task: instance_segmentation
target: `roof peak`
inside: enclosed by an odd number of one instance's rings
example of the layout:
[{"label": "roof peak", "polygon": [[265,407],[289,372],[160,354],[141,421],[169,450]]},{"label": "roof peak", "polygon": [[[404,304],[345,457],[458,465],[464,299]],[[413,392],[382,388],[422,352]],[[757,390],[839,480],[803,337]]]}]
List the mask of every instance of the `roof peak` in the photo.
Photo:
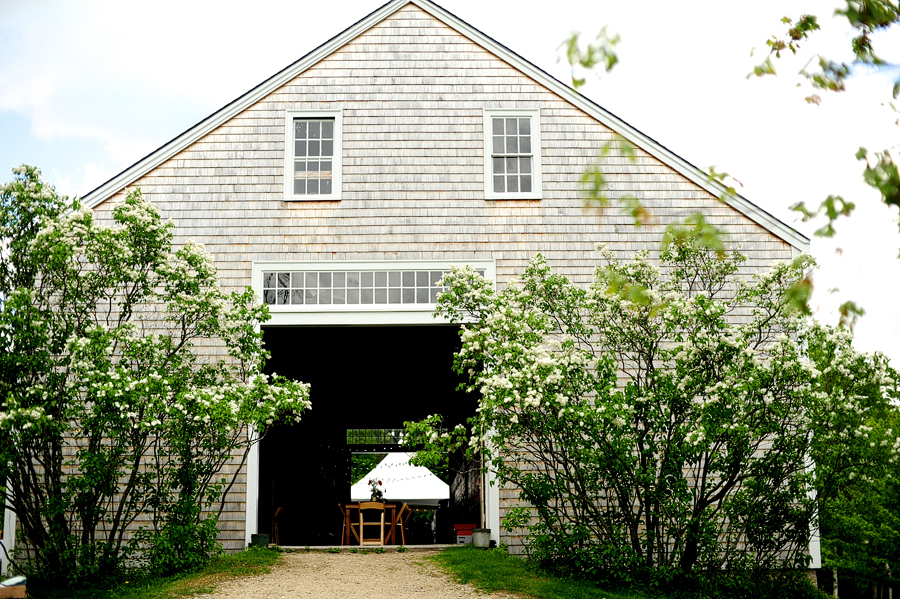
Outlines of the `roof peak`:
[{"label": "roof peak", "polygon": [[182,133],[85,195],[85,205],[95,207],[236,115],[407,5],[414,5],[554,92],[628,141],[648,153],[744,215],[800,251],[808,251],[809,239],[742,196],[728,194],[726,188],[703,171],[511,50],[431,0],[390,0],[349,27]]}]

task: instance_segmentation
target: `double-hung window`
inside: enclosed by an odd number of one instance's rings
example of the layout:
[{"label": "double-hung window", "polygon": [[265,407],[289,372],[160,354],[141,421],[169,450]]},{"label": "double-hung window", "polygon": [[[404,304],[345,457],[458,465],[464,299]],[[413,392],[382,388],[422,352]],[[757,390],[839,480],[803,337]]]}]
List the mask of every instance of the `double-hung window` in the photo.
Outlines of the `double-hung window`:
[{"label": "double-hung window", "polygon": [[485,150],[485,199],[540,199],[542,190],[541,176],[540,133],[539,110],[504,110],[484,109]]},{"label": "double-hung window", "polygon": [[285,200],[340,200],[341,187],[341,110],[288,110],[286,114],[284,195]]}]

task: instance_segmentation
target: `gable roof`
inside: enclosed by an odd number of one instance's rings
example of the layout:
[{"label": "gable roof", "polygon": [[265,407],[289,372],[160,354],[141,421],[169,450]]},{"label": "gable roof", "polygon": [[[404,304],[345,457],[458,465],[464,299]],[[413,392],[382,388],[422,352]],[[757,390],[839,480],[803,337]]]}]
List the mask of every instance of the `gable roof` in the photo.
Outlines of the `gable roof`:
[{"label": "gable roof", "polygon": [[594,118],[625,139],[657,159],[714,196],[722,198],[726,204],[798,250],[805,252],[809,251],[809,239],[796,230],[740,195],[729,195],[723,185],[698,168],[517,54],[430,0],[392,0],[331,39],[214,113],[85,195],[83,199],[87,206],[93,208],[120,191],[176,154],[314,65],[327,56],[408,4],[413,4],[490,52]]}]

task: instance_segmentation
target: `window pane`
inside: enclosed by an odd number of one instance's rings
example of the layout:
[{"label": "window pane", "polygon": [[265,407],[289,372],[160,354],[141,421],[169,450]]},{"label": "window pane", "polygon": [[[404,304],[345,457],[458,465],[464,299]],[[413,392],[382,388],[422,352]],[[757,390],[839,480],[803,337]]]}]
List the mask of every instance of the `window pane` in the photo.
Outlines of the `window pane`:
[{"label": "window pane", "polygon": [[492,177],[494,181],[493,190],[496,193],[502,193],[505,191],[504,184],[504,177],[501,175]]},{"label": "window pane", "polygon": [[387,272],[381,271],[383,272],[374,272],[375,278],[375,282],[374,287],[387,287]]},{"label": "window pane", "polygon": [[531,119],[526,117],[527,118],[518,118],[518,127],[519,127],[518,131],[519,135],[530,135],[530,127]]},{"label": "window pane", "polygon": [[518,132],[518,128],[517,123],[518,119],[514,118],[505,118],[506,135],[516,135]]},{"label": "window pane", "polygon": [[424,271],[420,271],[416,273],[416,285],[419,287],[427,287],[429,284],[428,276],[429,278],[429,273]]},{"label": "window pane", "polygon": [[393,304],[397,304],[401,303],[401,289],[393,288],[389,290],[388,300],[389,298],[389,303]]},{"label": "window pane", "polygon": [[346,290],[342,288],[340,289],[334,289],[332,293],[332,304],[344,304],[345,300]]},{"label": "window pane", "polygon": [[531,173],[531,157],[523,157],[519,159],[519,173]]},{"label": "window pane", "polygon": [[290,291],[285,289],[286,290],[279,289],[277,292],[277,304],[281,305],[285,305],[289,303],[289,297]]},{"label": "window pane", "polygon": [[295,161],[294,166],[295,176],[298,176],[305,179],[305,174],[307,166],[306,162],[302,160],[298,161]]},{"label": "window pane", "polygon": [[415,303],[415,289],[411,288],[403,288],[403,304],[410,303]]},{"label": "window pane", "polygon": [[319,194],[319,183],[318,179],[307,179],[307,194]]},{"label": "window pane", "polygon": [[320,156],[320,142],[316,141],[309,141],[308,146],[309,150],[308,151],[309,156]]},{"label": "window pane", "polygon": [[308,134],[307,133],[308,130],[306,121],[299,120],[295,120],[295,139],[306,139]]},{"label": "window pane", "polygon": [[493,174],[504,174],[504,159],[496,157],[492,159],[493,167]]},{"label": "window pane", "polygon": [[530,175],[522,175],[520,179],[521,188],[521,192],[525,193],[532,191],[532,183]]},{"label": "window pane", "polygon": [[415,287],[415,273],[411,271],[406,271],[402,273],[403,283],[403,287]]},{"label": "window pane", "polygon": [[357,289],[347,289],[347,304],[359,304],[359,297],[360,291]]},{"label": "window pane", "polygon": [[519,137],[519,149],[520,153],[531,153],[531,141],[530,137]]},{"label": "window pane", "polygon": [[382,288],[380,289],[376,288],[374,291],[375,304],[387,304],[387,289]]},{"label": "window pane", "polygon": [[506,158],[506,171],[508,174],[517,173],[518,171],[518,164],[519,158]]},{"label": "window pane", "polygon": [[323,122],[322,123],[322,139],[326,138],[331,139],[334,137],[334,120],[328,120]]},{"label": "window pane", "polygon": [[333,276],[333,286],[336,288],[345,286],[346,273],[340,272],[335,272]]},{"label": "window pane", "polygon": [[311,121],[313,122],[309,122],[308,134],[310,139],[320,139],[320,127],[321,123],[316,121]]},{"label": "window pane", "polygon": [[362,272],[360,276],[361,276],[361,287],[373,287],[373,278],[374,272]]},{"label": "window pane", "polygon": [[389,273],[389,285],[392,287],[399,287],[401,283],[401,272],[394,271]]},{"label": "window pane", "polygon": [[519,153],[518,144],[518,137],[506,137],[506,152],[515,153]]},{"label": "window pane", "polygon": [[306,287],[316,289],[318,281],[318,277],[317,273],[306,273]]},{"label": "window pane", "polygon": [[331,288],[332,273],[330,272],[319,272],[319,288]]},{"label": "window pane", "polygon": [[290,287],[290,273],[278,273],[278,287],[282,288],[286,288]]},{"label": "window pane", "polygon": [[321,141],[321,156],[333,156],[333,141],[330,140],[326,141]]},{"label": "window pane", "polygon": [[320,194],[327,195],[332,193],[332,179],[322,179],[320,182]]},{"label": "window pane", "polygon": [[272,289],[264,290],[263,297],[264,303],[270,305],[275,303],[276,291]]},{"label": "window pane", "polygon": [[302,288],[304,279],[304,273],[300,272],[293,272],[291,279],[291,286],[294,288]]},{"label": "window pane", "polygon": [[507,178],[507,191],[510,193],[518,193],[518,179],[516,175],[508,175]]},{"label": "window pane", "polygon": [[331,304],[331,289],[326,289],[324,290],[319,290],[319,294],[318,301],[319,304]]},{"label": "window pane", "polygon": [[492,118],[492,131],[494,135],[503,135],[504,132],[503,127],[504,122],[502,118]]},{"label": "window pane", "polygon": [[360,304],[373,304],[373,289],[360,289]]},{"label": "window pane", "polygon": [[416,303],[428,303],[429,297],[429,289],[425,288],[418,288],[416,291]]},{"label": "window pane", "polygon": [[295,179],[294,184],[294,195],[305,195],[306,191],[306,184],[305,180],[301,179]]},{"label": "window pane", "polygon": [[304,293],[302,289],[293,289],[291,293],[291,304],[303,304],[303,295]]},{"label": "window pane", "polygon": [[431,271],[430,274],[430,281],[431,285],[436,285],[443,275],[444,274],[440,271]]},{"label": "window pane", "polygon": [[276,285],[276,273],[263,273],[263,288],[274,288]]},{"label": "window pane", "polygon": [[301,157],[306,156],[306,144],[308,143],[304,140],[295,141],[294,148],[294,157]]},{"label": "window pane", "polygon": [[316,304],[317,295],[317,291],[313,289],[307,289],[305,292],[305,304]]},{"label": "window pane", "polygon": [[505,145],[504,142],[504,138],[499,136],[493,136],[493,148],[492,152],[496,154],[497,153],[503,153]]},{"label": "window pane", "polygon": [[429,290],[430,294],[430,303],[437,303],[437,297],[440,292],[441,294],[441,289],[437,288],[432,288]]},{"label": "window pane", "polygon": [[347,287],[359,287],[360,281],[360,276],[358,272],[347,272]]}]

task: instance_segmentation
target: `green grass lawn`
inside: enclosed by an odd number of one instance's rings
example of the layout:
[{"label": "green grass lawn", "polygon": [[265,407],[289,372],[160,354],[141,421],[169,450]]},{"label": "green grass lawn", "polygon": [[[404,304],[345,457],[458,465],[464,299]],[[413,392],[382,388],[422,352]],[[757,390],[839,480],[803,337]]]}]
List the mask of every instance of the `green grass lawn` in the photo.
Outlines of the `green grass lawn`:
[{"label": "green grass lawn", "polygon": [[224,555],[215,559],[205,568],[196,572],[175,577],[135,579],[126,579],[111,587],[76,589],[43,589],[38,586],[28,585],[29,598],[42,599],[165,599],[181,597],[190,597],[200,593],[210,593],[220,583],[232,578],[267,573],[280,556],[277,551],[261,549],[249,549],[240,553]]},{"label": "green grass lawn", "polygon": [[485,550],[467,546],[461,546],[448,549],[431,558],[455,579],[462,583],[469,583],[486,592],[499,591],[541,599],[653,599],[652,596],[630,591],[609,592],[601,589],[591,583],[560,579],[540,572],[520,558],[507,555],[503,550]]}]

